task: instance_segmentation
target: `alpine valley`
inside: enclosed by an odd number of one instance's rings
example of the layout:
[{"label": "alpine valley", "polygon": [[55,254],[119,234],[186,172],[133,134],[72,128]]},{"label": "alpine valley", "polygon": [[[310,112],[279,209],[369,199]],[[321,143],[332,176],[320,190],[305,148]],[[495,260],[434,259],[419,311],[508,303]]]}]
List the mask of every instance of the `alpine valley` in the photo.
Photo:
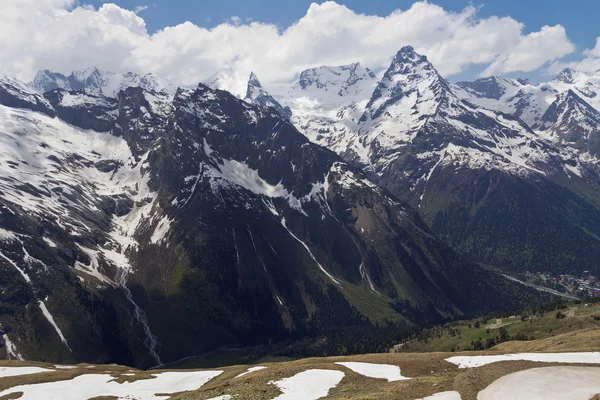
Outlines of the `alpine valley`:
[{"label": "alpine valley", "polygon": [[66,75],[42,70],[31,84],[0,75],[0,335],[4,357],[50,362],[120,364],[148,368],[222,348],[311,342],[302,355],[327,355],[378,351],[419,326],[496,312],[513,311],[542,299],[538,292],[506,278],[497,271],[600,272],[600,101],[600,77],[567,70],[550,83],[534,85],[527,81],[497,78],[451,83],[442,78],[431,63],[411,47],[403,47],[380,75],[358,64],[314,68],[302,72],[296,82],[262,87],[258,76],[225,68],[194,88],[179,88],[155,75],[115,74],[92,68]]}]

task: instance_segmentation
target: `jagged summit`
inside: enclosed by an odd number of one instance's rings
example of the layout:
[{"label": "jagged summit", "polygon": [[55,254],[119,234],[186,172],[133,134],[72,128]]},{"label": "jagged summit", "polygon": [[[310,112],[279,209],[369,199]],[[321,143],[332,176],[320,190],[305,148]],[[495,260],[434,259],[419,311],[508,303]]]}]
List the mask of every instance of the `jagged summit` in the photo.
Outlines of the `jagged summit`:
[{"label": "jagged summit", "polygon": [[254,72],[251,72],[248,83],[249,88],[251,86],[259,88],[263,87],[262,86],[257,76]]},{"label": "jagged summit", "polygon": [[414,47],[408,45],[402,47],[396,54],[393,59],[392,64],[410,64],[429,63],[427,56],[419,54],[415,51]]},{"label": "jagged summit", "polygon": [[292,113],[289,107],[284,107],[272,96],[263,88],[257,76],[254,72],[251,72],[248,82],[246,94],[244,100],[250,103],[275,110],[281,116],[288,120],[292,117]]},{"label": "jagged summit", "polygon": [[[365,112],[361,118],[361,123],[365,124],[369,121],[375,121],[385,114],[398,119],[393,123],[403,123],[402,129],[413,129],[422,116],[433,115],[443,101],[448,102],[448,98],[453,96],[447,83],[439,74],[435,68],[426,57],[416,53],[412,46],[404,46],[396,55],[375,89],[366,107]],[[400,102],[402,102],[402,107],[395,107],[390,115],[389,108]],[[374,122],[360,129],[364,131],[379,123]]]}]

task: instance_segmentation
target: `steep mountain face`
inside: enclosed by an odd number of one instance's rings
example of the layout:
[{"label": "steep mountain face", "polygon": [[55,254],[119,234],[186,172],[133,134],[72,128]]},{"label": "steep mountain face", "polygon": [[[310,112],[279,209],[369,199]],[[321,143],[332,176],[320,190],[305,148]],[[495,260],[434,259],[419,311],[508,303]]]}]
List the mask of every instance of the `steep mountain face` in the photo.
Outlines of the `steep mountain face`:
[{"label": "steep mountain face", "polygon": [[21,82],[10,78],[4,75],[0,74],[0,101],[1,103],[10,107],[20,108],[24,108],[43,113],[52,117],[56,115],[56,113],[52,106],[39,94],[37,93],[31,88]]},{"label": "steep mountain face", "polygon": [[510,309],[533,299],[529,292],[460,258],[431,232],[416,212],[328,150],[311,143],[273,109],[251,105],[223,92],[201,85],[195,90],[179,89],[174,97],[133,87],[118,93],[117,99],[57,89],[45,94],[57,118],[37,111],[38,104],[25,95],[19,108],[0,104],[0,323],[6,356],[57,362],[114,362],[148,367],[224,346],[238,347],[309,336],[337,336],[341,328],[351,340],[367,337],[381,327],[431,322],[459,315]]},{"label": "steep mountain face", "polygon": [[497,77],[479,79],[473,82],[459,82],[452,85],[453,92],[460,98],[480,107],[512,115],[519,118],[531,127],[536,125],[545,111],[554,100],[558,90],[547,84],[534,85],[526,80]]},{"label": "steep mountain face", "polygon": [[87,94],[83,92],[69,92],[63,89],[58,89],[51,92],[44,93],[44,97],[52,106],[63,121],[85,129],[89,129],[100,132],[108,132],[115,128],[119,111],[119,104],[117,99],[108,98],[98,95]]},{"label": "steep mountain face", "polygon": [[68,76],[46,70],[38,72],[31,85],[42,94],[57,89],[63,89],[67,91],[83,91],[88,94],[105,96],[115,98],[120,91],[130,87],[140,87],[149,91],[173,94],[177,87],[170,82],[163,80],[154,74],[149,73],[142,75],[131,73],[122,75],[111,72],[99,70],[95,66],[87,69],[79,71],[74,71]]},{"label": "steep mountain face", "polygon": [[353,144],[358,140],[356,136],[357,124],[367,100],[377,83],[377,76],[368,68],[363,67],[358,63],[335,67],[324,66],[303,71],[298,82],[291,84],[274,85],[268,88],[269,92],[282,104],[292,109],[292,123],[313,142],[329,148],[337,153],[355,157]]},{"label": "steep mountain face", "polygon": [[558,141],[564,146],[570,146],[576,148],[584,157],[600,159],[600,112],[587,103],[573,91],[569,89],[568,91],[557,95],[555,102],[551,104],[542,117],[539,124],[534,127],[546,134],[552,139]]},{"label": "steep mountain face", "polygon": [[580,97],[587,103],[593,106],[596,110],[600,110],[600,71],[589,73],[567,68],[559,73],[555,79],[549,83],[557,91],[561,93],[571,90]]},{"label": "steep mountain face", "polygon": [[[600,88],[600,81],[597,76],[566,68],[553,81],[535,86],[527,82],[488,77],[487,81],[498,82],[504,92],[497,100],[482,91],[481,80],[470,83],[458,83],[457,95],[490,109],[503,111],[522,118],[530,125],[537,135],[562,152],[564,162],[547,171],[543,176],[533,176],[534,182],[530,179],[517,185],[525,196],[521,198],[534,206],[521,216],[529,221],[526,230],[545,238],[544,242],[527,240],[520,234],[522,243],[529,242],[527,246],[519,246],[523,256],[513,257],[513,244],[506,242],[501,247],[502,258],[512,265],[535,265],[539,269],[550,269],[558,272],[567,270],[580,271],[587,268],[598,271],[594,258],[598,257],[598,230],[593,226],[599,222],[598,211],[600,206],[598,142],[599,118],[596,94]],[[439,219],[434,228],[439,234],[453,236],[450,232],[459,221],[465,221],[468,209],[457,207],[453,212]],[[479,232],[473,236],[487,238],[483,241],[489,241],[491,225],[472,228]],[[453,243],[470,252],[475,248],[473,241],[463,238]],[[515,209],[508,203],[498,209],[508,212]],[[514,189],[507,198],[520,197]],[[444,228],[440,229],[435,228],[438,223]],[[461,196],[460,201],[469,200]],[[494,247],[488,246],[487,252]],[[523,183],[532,183],[527,187]],[[537,248],[541,251],[530,251]]]}]

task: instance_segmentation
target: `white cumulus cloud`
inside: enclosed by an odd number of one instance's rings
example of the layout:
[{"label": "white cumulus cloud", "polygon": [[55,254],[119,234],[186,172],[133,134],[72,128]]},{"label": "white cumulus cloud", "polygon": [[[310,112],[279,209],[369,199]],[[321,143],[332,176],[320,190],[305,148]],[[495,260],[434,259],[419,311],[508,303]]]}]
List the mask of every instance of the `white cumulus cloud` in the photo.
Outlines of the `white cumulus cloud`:
[{"label": "white cumulus cloud", "polygon": [[554,75],[565,68],[570,68],[587,73],[595,73],[600,71],[600,37],[597,37],[595,46],[590,49],[585,49],[582,53],[582,58],[577,61],[564,62],[560,60],[555,61],[549,66],[545,72],[550,75]]},{"label": "white cumulus cloud", "polygon": [[555,60],[560,58],[575,51],[575,46],[568,40],[565,29],[558,24],[557,26],[543,26],[539,32],[531,33],[523,37],[508,53],[498,56],[482,74],[486,76],[518,71],[530,71],[535,70],[541,67],[549,61]]},{"label": "white cumulus cloud", "polygon": [[140,9],[126,10],[114,4],[105,4],[98,8],[77,5],[76,0],[2,0],[3,6],[0,15],[0,41],[4,44],[0,56],[0,71],[30,81],[38,69],[49,69],[65,73],[95,65],[100,68],[120,72],[154,72],[179,84],[191,85],[203,80],[224,65],[246,71],[254,70],[264,83],[289,80],[304,69],[318,65],[340,65],[358,61],[374,69],[385,68],[400,46],[411,44],[419,52],[428,56],[443,76],[452,76],[475,64],[486,67],[484,74],[500,74],[518,71],[533,71],[576,50],[561,25],[545,26],[540,31],[524,34],[524,24],[510,17],[479,17],[477,7],[469,6],[459,12],[451,12],[429,2],[418,2],[405,10],[397,10],[386,16],[359,14],[344,6],[331,1],[311,5],[304,16],[291,26],[283,29],[275,25],[233,18],[209,30],[187,21],[152,34],[147,31],[144,19],[139,15]]}]

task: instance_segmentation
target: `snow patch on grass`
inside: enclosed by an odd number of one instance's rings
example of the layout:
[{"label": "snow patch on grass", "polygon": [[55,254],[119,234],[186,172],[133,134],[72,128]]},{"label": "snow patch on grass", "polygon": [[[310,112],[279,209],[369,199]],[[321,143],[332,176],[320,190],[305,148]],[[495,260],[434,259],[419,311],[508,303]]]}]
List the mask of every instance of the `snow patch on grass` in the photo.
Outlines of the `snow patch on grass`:
[{"label": "snow patch on grass", "polygon": [[253,372],[256,372],[267,368],[268,367],[260,366],[255,366],[257,367],[252,367],[247,370],[247,371],[236,376],[235,378],[239,378],[247,375]]},{"label": "snow patch on grass", "polygon": [[211,380],[222,373],[222,371],[194,371],[192,372],[167,372],[153,375],[154,379],[145,379],[132,382],[117,383],[111,375],[99,375],[93,374],[77,376],[71,380],[17,386],[0,392],[0,397],[19,392],[24,392],[19,400],[78,400],[104,396],[109,397],[113,396],[119,399],[138,400],[160,400],[170,398],[169,394],[198,389]]},{"label": "snow patch on grass", "polygon": [[574,400],[589,400],[600,392],[600,368],[584,367],[547,367],[526,370],[507,375],[497,380],[478,394],[478,400],[561,400],[565,399]]},{"label": "snow patch on grass", "polygon": [[[0,378],[19,376],[34,374],[46,372],[55,372],[49,369],[37,367],[0,367]],[[42,398],[44,397],[39,397]]]},{"label": "snow patch on grass", "polygon": [[381,379],[385,379],[389,382],[396,381],[411,379],[401,375],[401,371],[399,367],[394,365],[353,362],[336,362],[337,365],[341,365],[361,375],[372,378]]},{"label": "snow patch on grass", "polygon": [[570,363],[593,364],[600,364],[600,352],[580,352],[576,353],[525,353],[498,355],[480,356],[454,356],[445,360],[456,365],[460,368],[475,368],[497,362],[508,361],[527,361],[551,363]]},{"label": "snow patch on grass", "polygon": [[459,393],[455,391],[449,391],[447,392],[443,392],[434,394],[434,395],[423,398],[416,400],[462,400],[460,393]]},{"label": "snow patch on grass", "polygon": [[324,370],[313,369],[299,373],[291,377],[282,379],[278,381],[269,383],[275,385],[284,393],[272,400],[316,400],[328,395],[330,389],[334,388],[338,385],[345,375],[342,371]]}]

